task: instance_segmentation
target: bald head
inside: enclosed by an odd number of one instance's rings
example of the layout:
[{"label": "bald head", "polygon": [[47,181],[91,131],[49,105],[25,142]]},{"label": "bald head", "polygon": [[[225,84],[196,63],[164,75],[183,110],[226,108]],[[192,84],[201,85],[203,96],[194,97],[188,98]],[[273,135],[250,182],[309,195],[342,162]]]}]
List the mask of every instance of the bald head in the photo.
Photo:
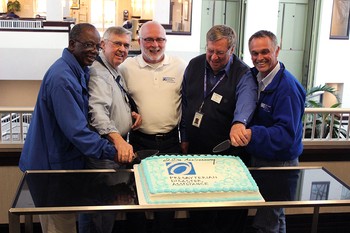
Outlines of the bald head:
[{"label": "bald head", "polygon": [[164,58],[164,54],[166,43],[166,33],[164,27],[159,23],[155,21],[148,21],[142,25],[139,31],[139,42],[143,59],[148,63],[152,63],[153,64],[161,62]]},{"label": "bald head", "polygon": [[144,36],[144,32],[155,31],[157,31],[159,36],[163,37],[164,38],[166,37],[166,33],[164,28],[159,22],[155,21],[147,21],[146,23],[142,24],[142,25],[139,31],[139,36],[143,38],[145,38]]}]

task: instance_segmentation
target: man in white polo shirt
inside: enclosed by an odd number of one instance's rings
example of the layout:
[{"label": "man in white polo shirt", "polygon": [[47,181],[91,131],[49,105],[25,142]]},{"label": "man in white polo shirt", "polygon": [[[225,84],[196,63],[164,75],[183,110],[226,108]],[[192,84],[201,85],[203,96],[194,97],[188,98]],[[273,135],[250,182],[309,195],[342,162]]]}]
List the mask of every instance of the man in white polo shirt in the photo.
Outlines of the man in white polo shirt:
[{"label": "man in white polo shirt", "polygon": [[[182,60],[176,57],[170,56],[164,53],[167,40],[165,30],[163,26],[157,22],[153,21],[148,21],[142,25],[139,31],[139,37],[138,41],[141,48],[141,54],[135,57],[126,59],[119,67],[120,72],[124,78],[130,94],[135,101],[142,119],[142,124],[138,130],[130,132],[130,136],[129,141],[135,151],[147,149],[157,149],[161,153],[170,153],[177,154],[181,152],[179,140],[178,126],[181,114],[181,86],[186,63]],[[172,227],[174,212],[157,212],[155,215],[154,228],[152,232],[171,232]]]},{"label": "man in white polo shirt", "polygon": [[126,59],[119,67],[120,72],[124,78],[130,94],[136,102],[139,112],[142,117],[142,124],[139,130],[131,133],[130,138],[130,142],[133,146],[135,151],[143,149],[157,149],[162,153],[179,153],[180,149],[178,132],[178,128],[181,112],[181,85],[186,64],[184,61],[176,57],[170,56],[164,53],[167,40],[165,30],[162,25],[154,21],[149,21],[141,26],[138,39],[141,49],[141,54],[135,57]]}]

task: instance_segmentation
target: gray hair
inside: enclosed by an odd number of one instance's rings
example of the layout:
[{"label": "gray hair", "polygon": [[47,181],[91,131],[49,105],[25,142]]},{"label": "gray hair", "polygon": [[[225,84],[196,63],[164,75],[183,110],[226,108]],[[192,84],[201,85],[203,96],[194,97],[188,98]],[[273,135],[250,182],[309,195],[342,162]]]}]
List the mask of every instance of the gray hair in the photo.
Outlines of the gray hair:
[{"label": "gray hair", "polygon": [[225,25],[215,25],[207,32],[206,37],[206,41],[215,41],[225,38],[223,39],[227,39],[229,48],[231,48],[235,46],[236,44],[236,33],[233,28],[230,27]]},{"label": "gray hair", "polygon": [[277,47],[278,45],[278,43],[276,35],[270,31],[265,30],[262,30],[258,31],[252,35],[249,39],[248,45],[250,45],[251,41],[254,39],[258,38],[262,38],[266,37],[270,38],[272,42],[274,47]]},{"label": "gray hair", "polygon": [[123,34],[130,35],[131,37],[131,32],[123,27],[117,26],[111,26],[113,27],[109,27],[104,33],[102,38],[104,39],[102,40],[107,40],[109,39],[111,35],[125,35]]}]

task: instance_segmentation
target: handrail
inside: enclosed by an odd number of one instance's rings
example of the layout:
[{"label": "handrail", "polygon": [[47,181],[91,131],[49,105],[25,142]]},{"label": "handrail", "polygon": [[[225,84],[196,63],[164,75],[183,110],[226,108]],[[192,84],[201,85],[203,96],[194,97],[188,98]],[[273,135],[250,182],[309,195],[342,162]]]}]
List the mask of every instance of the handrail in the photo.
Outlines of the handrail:
[{"label": "handrail", "polygon": [[42,21],[30,20],[0,20],[0,28],[13,29],[11,28],[18,29],[41,29],[43,28],[43,24]]},{"label": "handrail", "polygon": [[0,31],[35,31],[33,32],[41,31],[39,32],[45,31],[66,32],[70,32],[71,29],[75,23],[75,19],[71,18],[72,19],[67,19],[63,21],[48,21],[40,19],[34,18],[22,18],[18,19],[0,19]]},{"label": "handrail", "polygon": [[306,108],[305,113],[303,119],[303,143],[305,148],[319,148],[317,149],[326,148],[350,148],[350,137],[349,139],[350,129],[349,127],[350,123],[350,108]]},{"label": "handrail", "polygon": [[[306,108],[303,120],[303,140],[304,148],[312,149],[315,148],[319,149],[326,148],[350,148],[350,108]],[[0,129],[1,134],[0,141],[0,149],[5,148],[12,149],[14,148],[21,149],[25,140],[26,133],[28,129],[34,108],[32,107],[0,107],[0,116],[1,120]]]},{"label": "handrail", "polygon": [[28,128],[30,123],[31,118],[34,108],[32,107],[0,107],[0,117],[1,121],[0,128],[0,150],[13,151],[20,151],[23,146]]}]

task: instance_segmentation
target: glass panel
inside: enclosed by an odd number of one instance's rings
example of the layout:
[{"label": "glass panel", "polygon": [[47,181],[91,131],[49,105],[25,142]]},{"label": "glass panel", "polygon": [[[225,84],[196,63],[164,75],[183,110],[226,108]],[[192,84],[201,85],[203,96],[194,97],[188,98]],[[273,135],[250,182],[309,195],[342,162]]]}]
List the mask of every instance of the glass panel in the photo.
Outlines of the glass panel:
[{"label": "glass panel", "polygon": [[133,184],[133,172],[121,171],[119,172],[92,172],[72,173],[68,172],[64,173],[30,173],[26,174],[26,178],[22,184],[20,193],[14,206],[15,208],[24,207],[55,207],[59,206],[63,207],[72,206],[87,206],[110,205],[132,205],[137,204],[136,195]]},{"label": "glass panel", "polygon": [[191,33],[191,29],[192,9],[192,0],[171,0],[170,5],[170,20],[171,32],[173,32],[189,34]]}]

